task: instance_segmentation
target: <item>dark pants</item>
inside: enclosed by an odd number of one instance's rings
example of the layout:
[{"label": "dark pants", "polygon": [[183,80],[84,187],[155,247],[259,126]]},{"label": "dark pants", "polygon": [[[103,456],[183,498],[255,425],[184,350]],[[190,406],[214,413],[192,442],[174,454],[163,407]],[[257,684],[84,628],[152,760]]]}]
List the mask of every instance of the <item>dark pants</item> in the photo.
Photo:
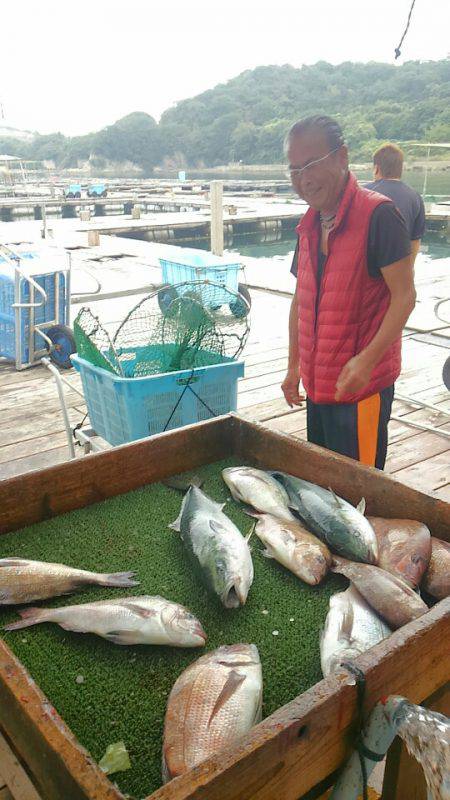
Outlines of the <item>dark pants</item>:
[{"label": "dark pants", "polygon": [[307,399],[307,435],[308,441],[355,459],[367,465],[383,469],[385,464],[388,439],[388,427],[394,393],[394,386],[390,386],[379,393],[356,403],[338,404],[317,404]]}]

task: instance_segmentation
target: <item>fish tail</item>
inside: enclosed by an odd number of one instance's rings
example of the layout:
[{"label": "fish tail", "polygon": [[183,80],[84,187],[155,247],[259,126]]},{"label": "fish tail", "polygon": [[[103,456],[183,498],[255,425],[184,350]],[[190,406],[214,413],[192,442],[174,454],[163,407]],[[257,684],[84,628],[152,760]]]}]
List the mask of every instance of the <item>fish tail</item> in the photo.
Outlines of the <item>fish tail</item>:
[{"label": "fish tail", "polygon": [[21,615],[22,619],[4,626],[4,630],[9,631],[17,630],[47,621],[47,609],[42,609],[34,607],[30,607],[17,612]]},{"label": "fish tail", "polygon": [[176,520],[168,525],[168,527],[178,532],[182,531],[181,530],[181,521],[186,503],[187,503],[190,496],[194,487],[191,485],[186,493],[183,498],[179,514]]},{"label": "fish tail", "polygon": [[133,587],[139,585],[139,581],[134,580],[135,572],[133,571],[126,571],[128,572],[107,573],[100,576],[101,580],[99,582],[102,586],[119,587]]}]

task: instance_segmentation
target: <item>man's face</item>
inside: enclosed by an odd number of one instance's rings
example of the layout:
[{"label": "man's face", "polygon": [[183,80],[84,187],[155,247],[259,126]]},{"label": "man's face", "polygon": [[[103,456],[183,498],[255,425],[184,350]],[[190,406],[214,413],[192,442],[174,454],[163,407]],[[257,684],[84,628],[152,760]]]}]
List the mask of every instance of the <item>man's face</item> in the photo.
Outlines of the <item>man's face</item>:
[{"label": "man's face", "polygon": [[336,209],[345,184],[348,170],[348,158],[347,149],[344,144],[335,153],[330,153],[330,148],[325,135],[321,132],[312,130],[305,133],[291,138],[287,153],[290,170],[309,167],[297,175],[294,171],[291,175],[292,184],[297,194],[315,210],[332,211]]}]

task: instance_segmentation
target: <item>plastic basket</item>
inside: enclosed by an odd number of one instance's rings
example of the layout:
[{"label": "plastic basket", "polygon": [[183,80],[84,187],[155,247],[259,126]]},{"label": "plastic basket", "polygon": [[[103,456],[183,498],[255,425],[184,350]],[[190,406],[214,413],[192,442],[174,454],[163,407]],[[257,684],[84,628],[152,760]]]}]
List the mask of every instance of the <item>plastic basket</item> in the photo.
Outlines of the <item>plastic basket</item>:
[{"label": "plastic basket", "polygon": [[161,258],[159,258],[162,270],[162,284],[176,284],[195,281],[208,281],[216,285],[213,292],[208,291],[208,303],[220,304],[229,302],[229,295],[221,291],[221,286],[234,292],[238,292],[238,273],[242,265],[238,263],[228,263],[222,258],[208,253],[186,250],[177,262]]},{"label": "plastic basket", "polygon": [[[118,445],[155,434],[165,430],[170,430],[233,411],[237,409],[237,380],[244,375],[244,362],[224,358],[223,363],[194,369],[136,378],[123,378],[91,364],[77,355],[71,355],[73,364],[80,373],[87,407],[91,424],[94,430],[112,445]],[[196,394],[188,388],[183,392],[191,375],[190,385]]]}]

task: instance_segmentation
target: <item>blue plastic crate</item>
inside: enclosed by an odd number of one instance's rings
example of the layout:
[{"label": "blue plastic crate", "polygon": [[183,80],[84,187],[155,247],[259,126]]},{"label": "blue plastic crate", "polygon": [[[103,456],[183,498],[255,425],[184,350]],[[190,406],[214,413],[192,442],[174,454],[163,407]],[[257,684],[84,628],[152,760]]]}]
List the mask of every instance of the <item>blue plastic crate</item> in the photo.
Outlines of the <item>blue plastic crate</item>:
[{"label": "blue plastic crate", "polygon": [[[123,378],[93,365],[76,354],[71,356],[75,368],[80,372],[84,394],[91,424],[94,430],[112,445],[118,445],[158,433],[165,429],[170,430],[233,411],[237,409],[237,380],[244,375],[244,362],[224,358],[222,363],[194,369],[190,384],[196,393],[211,410],[213,415],[189,388],[182,394],[193,370],[185,370],[143,377]],[[137,359],[141,348],[136,348]]]},{"label": "blue plastic crate", "polygon": [[[16,302],[16,277],[14,267],[0,256],[0,355],[14,361],[16,357],[16,338],[20,337],[21,341],[20,364],[27,364],[29,360],[29,345],[31,310],[27,308],[19,309],[19,319],[20,331],[17,330],[15,309],[11,306]],[[53,321],[56,317],[55,303],[59,302],[59,319],[61,324],[66,324],[67,318],[68,299],[66,295],[66,275],[64,271],[59,272],[59,276],[59,298],[55,299],[55,271],[44,274],[31,273],[34,280],[43,288],[47,295],[47,301],[34,309],[34,324],[38,325]],[[19,286],[18,302],[25,303],[30,303],[30,285],[27,281],[21,280]],[[40,350],[43,346],[43,339],[38,334],[34,334],[34,350]],[[34,252],[20,254],[21,259],[33,260],[39,256]],[[35,302],[41,302],[41,296],[36,290],[35,295]]]},{"label": "blue plastic crate", "polygon": [[232,262],[228,264],[224,258],[200,251],[185,249],[177,262],[166,259],[159,258],[162,269],[162,284],[176,284],[195,281],[208,281],[217,285],[212,292],[208,290],[207,298],[209,303],[218,304],[228,303],[230,298],[220,287],[236,292],[238,291],[238,274],[242,264]]}]

